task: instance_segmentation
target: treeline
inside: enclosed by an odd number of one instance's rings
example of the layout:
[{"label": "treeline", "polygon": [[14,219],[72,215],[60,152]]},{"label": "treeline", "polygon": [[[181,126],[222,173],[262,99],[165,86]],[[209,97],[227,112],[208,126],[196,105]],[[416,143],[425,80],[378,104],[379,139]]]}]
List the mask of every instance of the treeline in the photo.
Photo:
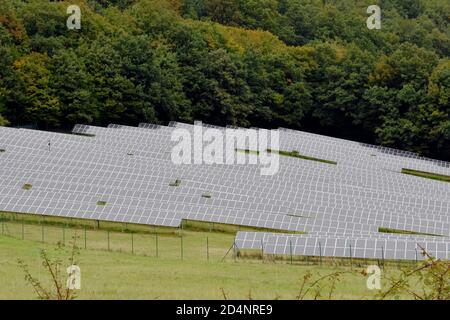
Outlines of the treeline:
[{"label": "treeline", "polygon": [[[366,9],[374,0],[86,0],[63,2],[54,2],[43,0],[3,0],[0,4],[0,124],[37,126],[42,129],[69,129],[76,123],[103,125],[110,123],[135,124],[139,122],[165,123],[170,120],[189,121],[196,119],[212,124],[267,127],[289,127],[410,150],[429,156],[450,160],[450,3],[446,0],[401,0],[377,1],[382,9],[382,30],[368,30],[366,26]],[[69,4],[78,4],[82,11],[82,29],[69,31],[66,27],[66,9]]]}]

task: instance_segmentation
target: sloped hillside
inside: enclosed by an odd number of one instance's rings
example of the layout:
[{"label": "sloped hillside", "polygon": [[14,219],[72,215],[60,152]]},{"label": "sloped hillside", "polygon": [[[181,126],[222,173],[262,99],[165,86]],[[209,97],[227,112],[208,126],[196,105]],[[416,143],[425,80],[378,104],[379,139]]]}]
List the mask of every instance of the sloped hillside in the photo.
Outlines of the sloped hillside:
[{"label": "sloped hillside", "polygon": [[[132,124],[143,122],[191,121],[197,118],[211,124],[268,127],[284,126],[406,149],[442,159],[450,159],[450,4],[445,0],[411,0],[379,1],[383,17],[381,30],[368,30],[366,26],[366,8],[375,1],[357,0],[82,0],[66,2],[3,0],[0,5],[0,124],[33,125],[43,129],[68,129],[76,123],[103,125],[113,122]],[[82,30],[68,30],[66,25],[68,5],[77,3],[82,11]]]}]

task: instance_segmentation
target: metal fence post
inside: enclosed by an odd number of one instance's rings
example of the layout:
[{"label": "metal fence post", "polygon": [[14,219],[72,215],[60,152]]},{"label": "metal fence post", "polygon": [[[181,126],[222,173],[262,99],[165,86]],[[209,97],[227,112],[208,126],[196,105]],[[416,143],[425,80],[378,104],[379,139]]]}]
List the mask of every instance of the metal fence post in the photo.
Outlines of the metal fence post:
[{"label": "metal fence post", "polygon": [[290,238],[289,242],[290,248],[290,262],[292,266],[293,263],[293,254],[292,245],[292,241]]},{"label": "metal fence post", "polygon": [[158,234],[156,231],[155,235],[156,243],[155,241],[156,251],[156,257],[157,259],[159,255],[158,252],[159,254],[158,241]]},{"label": "metal fence post", "polygon": [[263,240],[261,240],[261,256],[263,263],[264,261],[264,251]]},{"label": "metal fence post", "polygon": [[322,267],[322,254],[321,243],[319,240],[319,248],[320,260],[320,264]]},{"label": "metal fence post", "polygon": [[108,251],[110,251],[110,232],[111,231],[107,230],[107,243]]},{"label": "metal fence post", "polygon": [[206,249],[207,257],[207,261],[209,261],[209,239],[210,238],[206,237]]},{"label": "metal fence post", "polygon": [[352,248],[351,244],[349,244],[350,250],[350,258],[351,270],[353,266],[352,255]]},{"label": "metal fence post", "polygon": [[183,260],[183,248],[184,250],[183,245],[183,234],[181,234],[181,239],[180,237],[181,241],[181,245],[180,247],[181,253],[181,260]]},{"label": "metal fence post", "polygon": [[84,226],[84,246],[86,250],[87,248],[87,228],[88,227]]},{"label": "metal fence post", "polygon": [[131,242],[132,252],[134,255],[134,235],[132,231],[131,233]]},{"label": "metal fence post", "polygon": [[22,224],[22,240],[24,240],[24,221],[22,216],[22,222],[21,220]]}]

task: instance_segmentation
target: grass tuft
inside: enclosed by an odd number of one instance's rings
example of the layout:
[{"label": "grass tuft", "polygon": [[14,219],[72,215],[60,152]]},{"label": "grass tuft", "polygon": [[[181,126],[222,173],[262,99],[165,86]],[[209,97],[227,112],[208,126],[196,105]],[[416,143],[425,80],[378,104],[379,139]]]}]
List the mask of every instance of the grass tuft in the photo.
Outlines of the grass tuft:
[{"label": "grass tuft", "polygon": [[95,134],[83,133],[72,133],[72,134],[85,137],[95,137]]},{"label": "grass tuft", "polygon": [[403,168],[401,172],[401,173],[405,174],[412,175],[424,178],[446,182],[450,182],[450,176],[433,173],[415,170]]},{"label": "grass tuft", "polygon": [[[337,165],[337,163],[338,162],[329,160],[312,157],[299,154],[299,152],[295,150],[293,151],[285,151],[281,150],[277,151],[269,149],[267,149],[268,154],[269,153],[277,153],[282,156],[297,158],[301,159],[306,160],[314,161],[328,164]],[[249,154],[254,154],[259,155],[259,151],[244,149],[236,149],[237,152],[243,152]]]},{"label": "grass tuft", "polygon": [[181,180],[177,179],[174,181],[169,183],[169,186],[173,187],[177,187],[181,184]]},{"label": "grass tuft", "polygon": [[417,235],[434,236],[441,237],[442,235],[431,234],[405,230],[394,229],[382,227],[379,227],[378,232],[385,233],[401,234],[412,235]]}]

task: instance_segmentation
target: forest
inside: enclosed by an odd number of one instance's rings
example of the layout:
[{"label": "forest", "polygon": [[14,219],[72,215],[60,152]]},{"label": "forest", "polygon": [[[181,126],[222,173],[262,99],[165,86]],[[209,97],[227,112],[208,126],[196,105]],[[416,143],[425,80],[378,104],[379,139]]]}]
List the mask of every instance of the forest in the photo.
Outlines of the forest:
[{"label": "forest", "polygon": [[[77,122],[102,126],[112,123],[135,125],[144,122],[167,124],[171,120],[191,122],[195,119],[211,124],[271,128],[284,127],[398,148],[445,160],[450,160],[450,1],[446,0],[82,0],[60,1],[38,0],[0,0],[0,125],[24,126],[48,130],[67,131]],[[382,11],[381,30],[369,30],[366,25],[367,6],[378,4]],[[67,6],[77,4],[82,12],[80,30],[68,30],[66,23],[68,17]]]}]

